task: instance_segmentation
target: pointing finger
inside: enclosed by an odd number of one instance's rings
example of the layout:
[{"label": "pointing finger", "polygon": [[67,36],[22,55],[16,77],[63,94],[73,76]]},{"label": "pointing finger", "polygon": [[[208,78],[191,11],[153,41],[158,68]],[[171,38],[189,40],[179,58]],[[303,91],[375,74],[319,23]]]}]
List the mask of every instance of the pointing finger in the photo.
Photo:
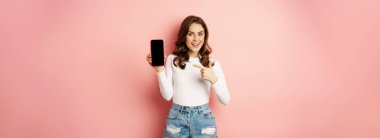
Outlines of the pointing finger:
[{"label": "pointing finger", "polygon": [[207,68],[199,64],[195,64],[193,66],[201,69],[205,69]]}]

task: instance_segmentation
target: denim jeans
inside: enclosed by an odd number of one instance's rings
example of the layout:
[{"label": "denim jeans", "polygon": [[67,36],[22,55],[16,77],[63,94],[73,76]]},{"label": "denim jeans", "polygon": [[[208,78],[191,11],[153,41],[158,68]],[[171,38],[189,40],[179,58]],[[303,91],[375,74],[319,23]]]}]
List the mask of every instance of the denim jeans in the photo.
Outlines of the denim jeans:
[{"label": "denim jeans", "polygon": [[217,130],[214,117],[208,105],[208,104],[197,106],[183,106],[173,103],[168,114],[164,131],[164,138],[190,138],[188,137],[195,138],[217,138]]}]

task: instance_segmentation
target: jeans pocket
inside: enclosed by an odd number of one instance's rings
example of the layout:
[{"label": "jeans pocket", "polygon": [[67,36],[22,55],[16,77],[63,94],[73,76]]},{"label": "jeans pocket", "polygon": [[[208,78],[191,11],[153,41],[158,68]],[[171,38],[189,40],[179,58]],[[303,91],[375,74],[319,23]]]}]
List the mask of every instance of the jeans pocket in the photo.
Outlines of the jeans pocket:
[{"label": "jeans pocket", "polygon": [[204,110],[203,112],[202,110],[201,116],[206,119],[214,119],[214,117],[213,113],[209,110]]}]

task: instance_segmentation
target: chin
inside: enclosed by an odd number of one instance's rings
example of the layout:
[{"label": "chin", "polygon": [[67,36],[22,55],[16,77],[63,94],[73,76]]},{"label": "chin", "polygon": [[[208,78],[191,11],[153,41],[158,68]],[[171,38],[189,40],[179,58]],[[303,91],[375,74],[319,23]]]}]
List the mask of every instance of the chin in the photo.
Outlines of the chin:
[{"label": "chin", "polygon": [[199,51],[200,50],[196,50],[192,49],[191,51],[194,53],[198,53]]},{"label": "chin", "polygon": [[192,51],[195,52],[199,52],[201,48],[192,48]]}]

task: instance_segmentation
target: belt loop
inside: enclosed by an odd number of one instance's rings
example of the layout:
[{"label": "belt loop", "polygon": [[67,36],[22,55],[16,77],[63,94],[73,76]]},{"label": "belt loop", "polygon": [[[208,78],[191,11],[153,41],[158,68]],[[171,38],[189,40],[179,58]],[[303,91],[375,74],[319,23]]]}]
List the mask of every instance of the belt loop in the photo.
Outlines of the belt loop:
[{"label": "belt loop", "polygon": [[182,106],[180,108],[182,114],[184,111],[184,106]]}]

